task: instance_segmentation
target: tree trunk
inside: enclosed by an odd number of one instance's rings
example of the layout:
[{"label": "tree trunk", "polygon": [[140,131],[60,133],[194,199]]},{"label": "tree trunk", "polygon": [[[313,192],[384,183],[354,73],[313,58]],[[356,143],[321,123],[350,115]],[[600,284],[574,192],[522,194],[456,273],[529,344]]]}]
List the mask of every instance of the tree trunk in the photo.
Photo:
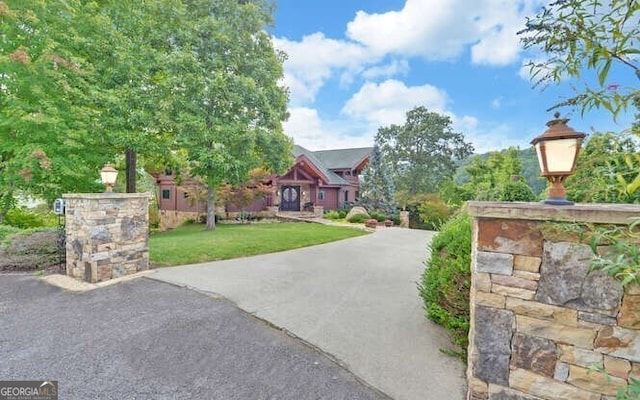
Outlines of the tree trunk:
[{"label": "tree trunk", "polygon": [[137,153],[133,150],[127,147],[126,154],[126,193],[136,193],[136,173]]},{"label": "tree trunk", "polygon": [[206,230],[210,231],[216,229],[215,222],[215,190],[211,186],[207,186],[207,213]]}]

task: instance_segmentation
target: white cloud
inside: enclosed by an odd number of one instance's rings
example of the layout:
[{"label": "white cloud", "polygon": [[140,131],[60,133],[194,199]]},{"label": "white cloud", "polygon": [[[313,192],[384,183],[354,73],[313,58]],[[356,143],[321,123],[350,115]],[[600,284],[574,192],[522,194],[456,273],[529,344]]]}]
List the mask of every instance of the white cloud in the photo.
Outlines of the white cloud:
[{"label": "white cloud", "polygon": [[[376,14],[359,11],[346,27],[346,37],[342,39],[329,38],[319,32],[307,35],[298,41],[285,38],[273,38],[275,47],[287,53],[284,82],[289,88],[291,96],[290,109],[291,117],[285,125],[285,132],[294,138],[295,142],[311,149],[370,146],[375,133],[380,126],[404,123],[406,112],[419,105],[451,117],[455,129],[463,132],[479,151],[499,148],[514,144],[509,128],[495,123],[490,128],[487,122],[470,115],[457,116],[450,108],[451,103],[445,91],[429,84],[411,86],[398,80],[409,73],[411,57],[420,57],[427,61],[438,60],[455,61],[461,57],[469,58],[465,62],[484,65],[505,65],[519,62],[521,47],[516,32],[524,26],[525,16],[532,15],[543,0],[406,0],[402,9]],[[315,106],[316,97],[326,84],[340,84],[340,92],[336,91],[334,101],[342,101],[341,97],[361,85],[343,105],[340,116],[321,116]],[[491,104],[495,109],[506,104],[502,98],[496,97]],[[529,79],[528,69],[523,68],[518,72],[524,79]]]},{"label": "white cloud", "polygon": [[313,102],[318,91],[337,70],[355,70],[360,69],[362,65],[375,59],[361,44],[327,38],[321,33],[315,33],[304,37],[300,42],[292,41],[285,38],[273,38],[274,46],[288,54],[288,59],[284,62],[285,76],[285,84],[289,87],[291,95],[291,102],[294,106]]},{"label": "white cloud", "polygon": [[355,121],[345,120],[322,120],[316,109],[300,107],[290,109],[290,117],[288,121],[284,123],[283,127],[286,134],[294,139],[295,143],[311,150],[317,150],[341,148],[368,147],[373,145],[373,137],[376,131],[371,131],[364,123]]},{"label": "white cloud", "polygon": [[403,123],[405,121],[406,113],[415,107],[421,105],[434,112],[444,112],[448,101],[446,92],[427,84],[420,86],[409,87],[397,80],[387,80],[379,84],[371,82],[365,83],[346,103],[342,110],[343,115],[365,120],[377,127]]},{"label": "white cloud", "polygon": [[503,65],[511,63],[517,60],[520,49],[519,39],[516,32],[524,26],[525,16],[533,14],[533,10],[543,2],[539,0],[478,0],[471,2],[467,0],[407,0],[402,10],[377,14],[370,14],[363,11],[357,12],[356,17],[347,26],[347,36],[352,40],[360,43],[378,54],[400,54],[408,56],[420,56],[434,60],[447,60],[459,57],[467,46],[471,47],[471,61],[478,64]]},{"label": "white cloud", "polygon": [[504,149],[510,147],[518,147],[522,149],[528,148],[530,139],[526,138],[526,135],[513,135],[514,128],[503,122],[498,124],[485,124],[482,126],[478,126],[474,129],[464,131],[466,140],[471,142],[474,146],[474,152],[478,154]]},{"label": "white cloud", "polygon": [[385,65],[380,65],[369,68],[362,72],[362,77],[366,79],[370,80],[381,77],[385,78],[392,77],[398,75],[404,75],[408,73],[410,68],[408,62],[405,58],[404,60],[394,60],[389,63]]},{"label": "white cloud", "polygon": [[501,108],[503,99],[501,95],[500,97],[494,98],[491,103],[491,106],[492,108],[497,110]]}]

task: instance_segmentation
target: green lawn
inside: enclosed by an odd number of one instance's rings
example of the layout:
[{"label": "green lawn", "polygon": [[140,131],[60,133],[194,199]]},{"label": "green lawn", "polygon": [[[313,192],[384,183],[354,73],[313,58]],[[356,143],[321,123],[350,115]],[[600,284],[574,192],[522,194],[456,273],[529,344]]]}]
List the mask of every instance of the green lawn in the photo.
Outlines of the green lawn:
[{"label": "green lawn", "polygon": [[358,229],[323,225],[311,223],[268,223],[263,224],[237,225],[217,225],[216,231],[205,231],[203,225],[185,225],[171,231],[151,235],[149,240],[151,265],[162,266],[180,265],[235,258],[282,251],[314,245],[363,235],[368,233]]}]

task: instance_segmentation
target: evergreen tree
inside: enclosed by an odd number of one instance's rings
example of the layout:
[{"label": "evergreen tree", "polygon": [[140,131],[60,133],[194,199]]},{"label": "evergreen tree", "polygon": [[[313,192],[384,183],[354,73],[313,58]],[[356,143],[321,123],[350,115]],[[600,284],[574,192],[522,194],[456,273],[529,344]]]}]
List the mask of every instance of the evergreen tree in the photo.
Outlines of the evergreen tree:
[{"label": "evergreen tree", "polygon": [[386,213],[391,213],[394,208],[393,200],[394,194],[394,187],[387,168],[387,164],[384,162],[382,153],[378,145],[375,145],[368,165],[363,172],[363,181],[361,185],[362,199],[362,203],[373,210]]}]

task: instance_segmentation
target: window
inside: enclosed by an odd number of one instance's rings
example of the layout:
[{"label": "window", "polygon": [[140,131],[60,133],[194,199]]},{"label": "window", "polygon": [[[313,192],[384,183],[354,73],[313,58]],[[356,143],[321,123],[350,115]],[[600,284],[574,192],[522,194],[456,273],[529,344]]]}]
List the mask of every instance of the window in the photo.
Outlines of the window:
[{"label": "window", "polygon": [[162,192],[162,199],[165,200],[170,199],[171,197],[171,190],[169,189],[163,189]]},{"label": "window", "polygon": [[324,190],[319,190],[318,193],[318,200],[325,200],[325,194]]},{"label": "window", "polygon": [[349,191],[345,191],[344,194],[344,201],[347,202],[349,201]]},{"label": "window", "polygon": [[355,196],[356,202],[360,197],[360,192],[358,191],[355,192]]}]

